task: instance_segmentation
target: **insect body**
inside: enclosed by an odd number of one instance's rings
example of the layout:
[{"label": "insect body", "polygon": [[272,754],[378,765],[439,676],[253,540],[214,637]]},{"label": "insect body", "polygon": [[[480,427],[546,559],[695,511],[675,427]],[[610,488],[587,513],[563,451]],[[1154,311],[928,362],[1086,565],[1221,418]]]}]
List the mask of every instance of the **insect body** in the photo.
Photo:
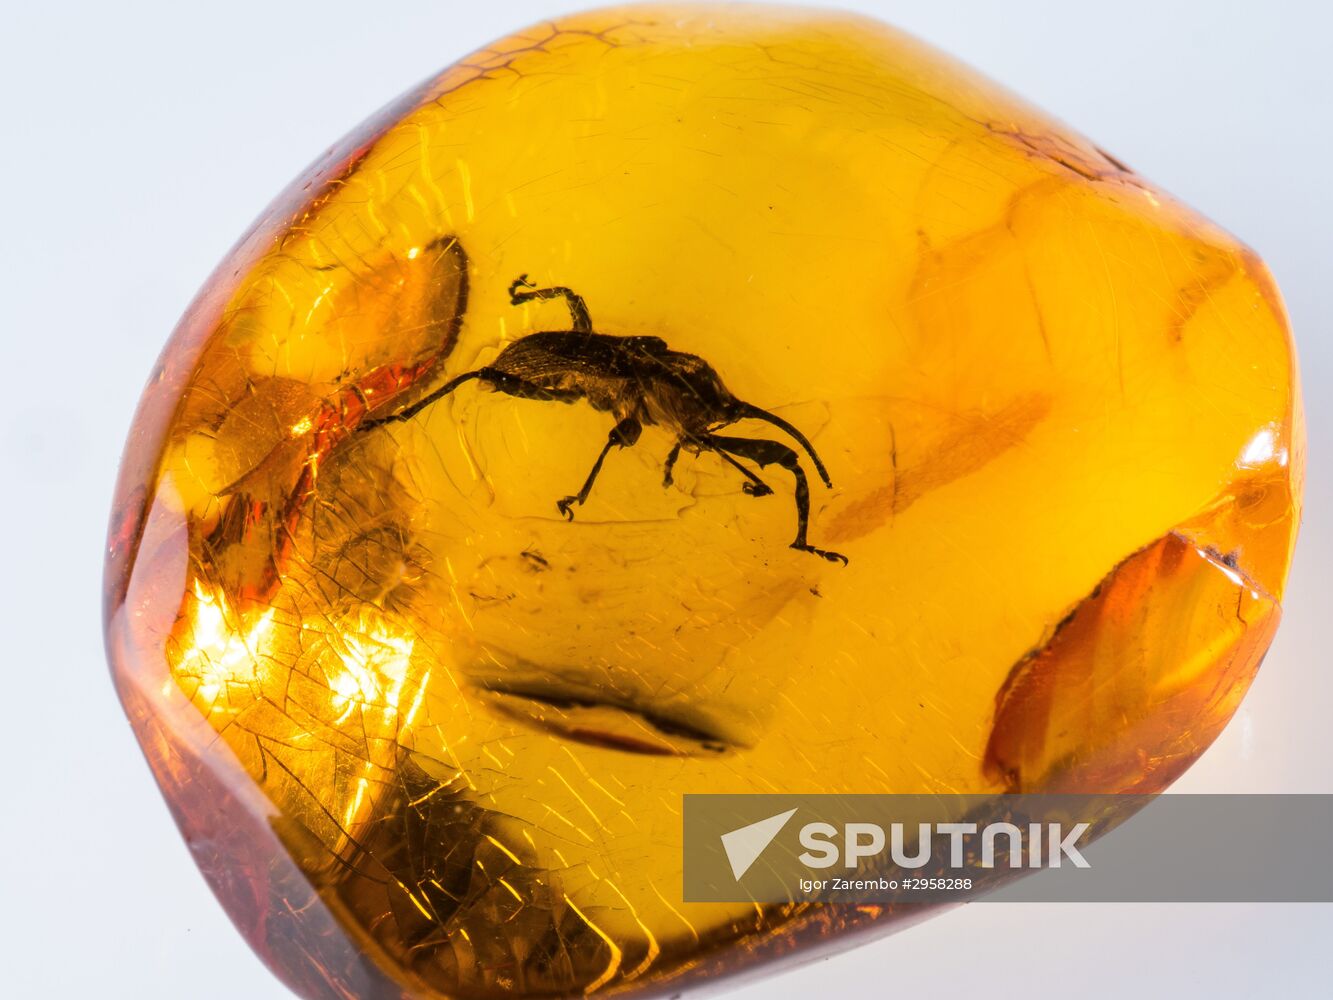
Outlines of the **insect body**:
[{"label": "insect body", "polygon": [[774,492],[742,459],[760,466],[779,465],[794,476],[798,531],[790,547],[846,564],[846,556],[810,545],[807,540],[810,502],[809,484],[796,450],[779,441],[722,435],[716,432],[743,419],[756,419],[777,427],[797,442],[809,456],[825,487],[832,485],[824,465],[806,437],[788,421],[731,395],[712,366],[696,355],[673,351],[657,336],[618,336],[594,332],[585,301],[567,287],[536,288],[521,275],[509,288],[512,304],[564,297],[571,315],[571,330],[531,333],[506,346],[490,365],[459,375],[398,413],[361,423],[362,430],[410,418],[469,381],[478,380],[517,398],[570,402],[583,400],[617,420],[579,492],[556,501],[561,514],[572,520],[574,505],[584,504],[611,448],[635,445],[645,424],[661,426],[677,434],[665,463],[663,486],[671,485],[674,466],[683,448],[696,454],[711,450],[745,476],[744,492],[757,498]]}]

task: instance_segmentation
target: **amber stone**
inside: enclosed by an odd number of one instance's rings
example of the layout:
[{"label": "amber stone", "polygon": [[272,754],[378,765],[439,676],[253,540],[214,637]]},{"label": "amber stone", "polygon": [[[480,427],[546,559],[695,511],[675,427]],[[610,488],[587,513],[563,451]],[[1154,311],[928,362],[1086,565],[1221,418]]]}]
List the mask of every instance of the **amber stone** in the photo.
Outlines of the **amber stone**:
[{"label": "amber stone", "polygon": [[786,9],[630,7],[581,15],[519,33],[454,65],[359,128],[284,192],[210,279],[167,346],[133,425],[115,501],[106,575],[108,647],[118,692],[197,863],[243,934],[303,998],[482,997],[667,991],[903,923],[914,911],[875,906],[685,904],[681,895],[681,802],[685,792],[1158,791],[1200,755],[1235,710],[1272,636],[1298,518],[1303,430],[1292,347],[1277,290],[1256,255],[1087,141],[923,45],[864,18]]}]

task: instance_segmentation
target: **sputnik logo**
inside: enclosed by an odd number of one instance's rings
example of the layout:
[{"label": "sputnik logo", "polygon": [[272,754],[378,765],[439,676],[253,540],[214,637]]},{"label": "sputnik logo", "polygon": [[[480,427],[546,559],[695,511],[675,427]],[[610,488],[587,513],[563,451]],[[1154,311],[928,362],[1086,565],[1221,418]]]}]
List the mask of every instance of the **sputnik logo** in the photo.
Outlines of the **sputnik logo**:
[{"label": "sputnik logo", "polygon": [[798,809],[794,808],[721,835],[720,839],[729,860],[734,877],[739,881],[767,847],[780,832]]}]

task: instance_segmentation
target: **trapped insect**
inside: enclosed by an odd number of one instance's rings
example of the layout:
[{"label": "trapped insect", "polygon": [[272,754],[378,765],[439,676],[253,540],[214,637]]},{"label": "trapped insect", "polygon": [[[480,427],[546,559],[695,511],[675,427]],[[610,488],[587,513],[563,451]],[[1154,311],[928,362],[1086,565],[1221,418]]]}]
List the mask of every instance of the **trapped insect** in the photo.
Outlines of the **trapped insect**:
[{"label": "trapped insect", "polygon": [[415,403],[394,414],[362,423],[360,431],[409,419],[469,381],[478,380],[501,392],[523,399],[572,402],[582,399],[599,411],[611,413],[617,421],[579,492],[557,500],[557,509],[572,521],[574,505],[584,504],[612,447],[629,447],[637,443],[644,425],[659,425],[676,433],[676,440],[665,461],[663,486],[671,485],[674,466],[683,448],[695,454],[712,451],[746,477],[742,490],[754,498],[770,495],[774,490],[737,459],[747,459],[761,468],[778,464],[794,476],[797,529],[791,547],[846,565],[847,556],[810,545],[807,540],[810,504],[810,487],[796,450],[778,441],[720,435],[716,431],[746,419],[765,421],[786,433],[806,451],[826,488],[833,486],[823,463],[804,433],[779,416],[733,396],[712,366],[696,355],[674,351],[658,336],[612,336],[595,332],[584,299],[566,286],[538,288],[522,275],[509,286],[510,302],[515,305],[534,300],[565,298],[571,318],[571,330],[529,333],[506,346],[491,364],[456,376]]}]

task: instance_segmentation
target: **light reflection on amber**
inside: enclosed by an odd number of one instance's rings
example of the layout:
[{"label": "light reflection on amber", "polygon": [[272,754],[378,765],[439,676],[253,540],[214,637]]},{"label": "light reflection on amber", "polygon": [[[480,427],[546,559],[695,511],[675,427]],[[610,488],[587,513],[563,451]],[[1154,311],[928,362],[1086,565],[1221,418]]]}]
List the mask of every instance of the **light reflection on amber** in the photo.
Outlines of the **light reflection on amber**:
[{"label": "light reflection on amber", "polygon": [[218,590],[209,591],[201,580],[194,580],[191,597],[184,603],[193,609],[181,618],[177,641],[178,657],[173,664],[173,674],[177,682],[204,715],[235,714],[231,693],[235,685],[247,690],[254,690],[256,671],[262,668],[276,610],[271,608],[256,615],[247,629],[240,628],[236,613],[230,608],[226,595]]}]

